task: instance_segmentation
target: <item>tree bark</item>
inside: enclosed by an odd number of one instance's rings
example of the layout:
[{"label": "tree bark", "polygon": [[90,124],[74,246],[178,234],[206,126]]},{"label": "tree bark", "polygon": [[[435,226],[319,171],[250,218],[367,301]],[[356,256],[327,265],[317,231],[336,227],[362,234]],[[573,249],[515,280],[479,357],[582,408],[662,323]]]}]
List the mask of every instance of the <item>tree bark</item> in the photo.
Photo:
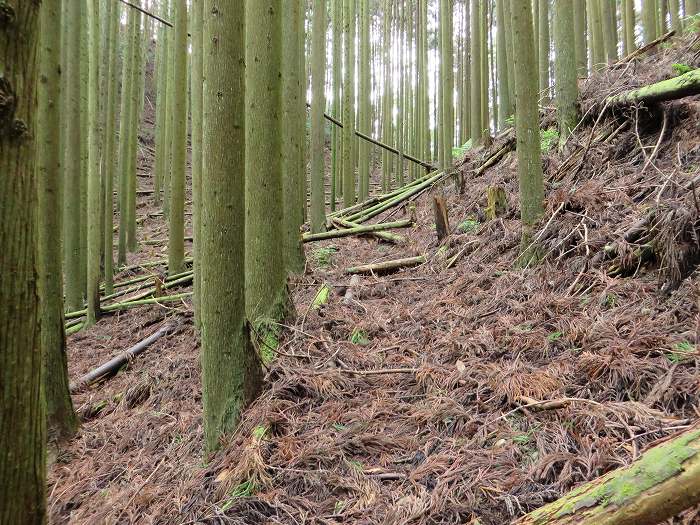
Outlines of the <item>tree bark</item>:
[{"label": "tree bark", "polygon": [[[313,5],[312,52],[312,90],[311,121],[311,198],[310,215],[311,233],[318,233],[323,231],[326,222],[324,202],[325,197],[324,184],[325,171],[324,166],[325,125],[323,108],[325,104],[324,88],[326,57],[325,44],[325,30],[326,26],[325,13],[325,0],[315,0]],[[331,203],[335,196],[331,194]],[[331,172],[331,180],[335,173]]]},{"label": "tree bark", "polygon": [[205,448],[209,452],[219,448],[221,436],[235,430],[244,407],[256,397],[262,387],[262,373],[250,340],[245,311],[245,210],[244,201],[246,137],[245,124],[245,19],[266,27],[270,20],[244,17],[244,0],[223,3],[216,0],[204,0],[203,19],[204,62],[203,123],[203,156],[202,213],[200,254],[201,262],[201,353]]},{"label": "tree bark", "polygon": [[563,497],[515,521],[513,525],[652,525],[659,523],[700,502],[700,430],[696,426],[676,437],[648,450],[629,466],[615,470],[575,489]]},{"label": "tree bark", "polygon": [[481,25],[480,0],[470,0],[471,18],[471,102],[471,117],[470,134],[473,146],[480,142],[483,136],[482,117],[482,103],[481,99],[482,87],[482,80],[481,76],[482,70]]},{"label": "tree bark", "polygon": [[573,9],[578,0],[555,0],[555,43],[556,49],[555,64],[556,99],[559,130],[559,143],[562,148],[578,122],[578,111],[577,107],[578,89],[576,70],[575,42],[571,39],[571,35],[574,31],[574,14]]},{"label": "tree bark", "polygon": [[37,54],[39,2],[15,1],[4,2],[0,27],[0,51],[3,73],[0,83],[0,217],[0,288],[3,298],[0,304],[0,433],[0,524],[41,524],[46,521],[45,473],[46,413],[44,395],[37,278],[36,244],[37,238],[37,192],[35,167],[36,101],[35,96],[38,79]]},{"label": "tree bark", "polygon": [[342,156],[343,166],[343,177],[342,181],[343,193],[343,206],[348,207],[355,203],[355,191],[356,177],[355,173],[356,161],[354,154],[355,150],[354,146],[355,142],[354,134],[355,124],[355,106],[354,102],[355,94],[354,86],[355,76],[354,72],[355,52],[355,0],[344,0],[343,9],[343,43],[344,55],[343,108],[343,119],[345,126],[343,130],[343,152]]},{"label": "tree bark", "polygon": [[616,106],[623,106],[637,103],[652,104],[664,101],[673,100],[689,96],[700,94],[700,69],[696,69],[680,76],[662,81],[636,89],[625,92],[608,98],[607,103],[609,107]]}]

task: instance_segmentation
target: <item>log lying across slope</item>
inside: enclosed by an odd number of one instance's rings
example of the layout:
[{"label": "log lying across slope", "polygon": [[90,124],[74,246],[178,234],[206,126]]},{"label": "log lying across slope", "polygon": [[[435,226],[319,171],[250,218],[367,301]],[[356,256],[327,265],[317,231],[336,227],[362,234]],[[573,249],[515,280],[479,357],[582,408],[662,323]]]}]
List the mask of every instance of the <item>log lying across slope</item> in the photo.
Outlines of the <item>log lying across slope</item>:
[{"label": "log lying across slope", "polygon": [[688,96],[700,94],[700,69],[695,69],[677,77],[665,80],[636,89],[624,92],[607,98],[606,100],[609,107],[629,105],[637,103],[653,104],[659,102],[677,99]]},{"label": "log lying across slope", "polygon": [[515,521],[513,525],[651,525],[659,523],[700,502],[700,427],[696,425],[674,438],[648,450],[634,462],[625,468],[618,469],[579,487],[563,497]]}]

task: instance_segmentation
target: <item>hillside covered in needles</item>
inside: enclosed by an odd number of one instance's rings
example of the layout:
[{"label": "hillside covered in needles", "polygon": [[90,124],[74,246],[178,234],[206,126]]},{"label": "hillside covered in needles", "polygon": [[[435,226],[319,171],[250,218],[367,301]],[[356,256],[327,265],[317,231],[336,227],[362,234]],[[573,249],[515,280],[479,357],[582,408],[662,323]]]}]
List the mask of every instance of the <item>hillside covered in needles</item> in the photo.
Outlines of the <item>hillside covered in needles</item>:
[{"label": "hillside covered in needles", "polygon": [[700,525],[700,3],[695,0],[230,0],[96,0],[31,3],[11,0],[0,8],[0,46],[7,60],[0,78],[0,246],[0,467],[0,524],[138,524],[611,525]]}]

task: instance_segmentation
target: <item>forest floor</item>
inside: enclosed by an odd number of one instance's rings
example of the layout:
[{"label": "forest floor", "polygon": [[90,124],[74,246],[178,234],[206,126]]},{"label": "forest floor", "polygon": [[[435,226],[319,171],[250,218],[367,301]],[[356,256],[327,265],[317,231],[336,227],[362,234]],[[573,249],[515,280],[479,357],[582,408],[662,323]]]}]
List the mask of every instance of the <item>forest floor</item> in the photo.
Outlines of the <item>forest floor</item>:
[{"label": "forest floor", "polygon": [[[140,308],[102,319],[94,328],[69,338],[69,373],[74,379],[153,332],[168,319],[179,326],[113,378],[75,394],[73,400],[84,420],[77,439],[56,453],[50,472],[49,503],[53,523],[412,524],[464,523],[500,525],[559,496],[576,485],[634,460],[645,448],[700,420],[699,317],[700,207],[689,183],[700,174],[700,97],[666,103],[651,114],[639,109],[595,119],[604,96],[674,75],[673,63],[700,67],[698,38],[685,38],[644,60],[607,69],[581,85],[586,120],[562,153],[545,145],[546,213],[536,237],[545,254],[543,263],[526,269],[515,268],[520,238],[517,169],[514,152],[478,177],[473,169],[509,137],[468,153],[460,168],[464,192],[456,193],[451,179],[415,200],[417,225],[401,232],[407,243],[394,245],[367,238],[349,238],[306,244],[307,270],[289,282],[298,315],[283,328],[275,358],[269,361],[264,394],[245,412],[241,426],[224,449],[207,464],[202,455],[201,394],[198,350],[190,303]],[[352,265],[426,254],[426,264],[391,274],[352,278],[343,271]],[[147,195],[140,195],[141,240],[166,239],[166,228]],[[431,195],[445,195],[453,233],[441,244],[436,238]],[[485,221],[486,188],[498,184],[508,192],[508,211],[497,220]],[[166,244],[144,246],[130,263],[163,258]],[[675,518],[672,523],[700,524],[700,507]],[[311,305],[323,285],[331,290],[327,303],[317,308]],[[152,156],[148,139],[143,139],[142,164],[146,176]],[[623,240],[624,233],[649,216],[633,243]],[[552,127],[552,109],[544,108],[543,127]],[[555,400],[549,405],[521,408],[540,400]],[[141,189],[150,189],[150,178],[140,177]]]}]

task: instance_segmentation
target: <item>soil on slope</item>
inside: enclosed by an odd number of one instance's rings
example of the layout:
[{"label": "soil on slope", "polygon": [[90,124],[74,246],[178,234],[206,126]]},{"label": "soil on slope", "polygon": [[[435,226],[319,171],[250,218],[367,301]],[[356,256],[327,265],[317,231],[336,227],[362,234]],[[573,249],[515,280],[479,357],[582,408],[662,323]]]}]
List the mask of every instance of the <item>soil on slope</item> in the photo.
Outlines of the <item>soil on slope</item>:
[{"label": "soil on slope", "polygon": [[[275,359],[267,365],[267,390],[246,412],[241,426],[222,452],[205,464],[202,457],[201,398],[197,343],[187,302],[166,308],[146,307],[103,319],[87,333],[72,336],[68,344],[71,376],[76,377],[156,330],[166,317],[179,325],[177,333],[161,340],[111,380],[75,395],[74,402],[86,419],[76,440],[58,453],[51,470],[50,507],[54,523],[222,523],[503,524],[612,469],[629,463],[649,446],[699,420],[698,279],[700,208],[687,183],[700,174],[700,101],[697,97],[669,103],[650,113],[638,110],[596,119],[601,105],[583,104],[589,117],[561,154],[554,147],[545,155],[546,213],[536,236],[546,257],[537,267],[514,269],[520,238],[515,153],[478,177],[472,169],[511,138],[506,135],[489,147],[470,152],[462,165],[463,194],[449,180],[415,201],[417,222],[402,245],[382,244],[368,238],[349,238],[306,245],[307,271],[290,282],[298,317],[287,321]],[[697,38],[687,38],[643,61],[606,70],[581,85],[583,101],[602,101],[605,95],[673,75],[672,63],[700,66]],[[410,256],[425,253],[428,262],[414,269],[352,280],[343,270],[349,266]],[[436,241],[431,195],[446,195],[453,234],[442,244]],[[500,184],[508,194],[508,212],[495,221],[485,221],[486,187]],[[572,399],[551,410],[517,409],[533,401]],[[328,303],[316,309],[310,306],[322,285],[332,289]],[[700,507],[673,519],[673,523],[700,523]],[[628,243],[622,236],[646,217],[640,236]],[[545,110],[543,122],[552,123],[552,110]],[[157,216],[143,230],[159,228]]]}]

